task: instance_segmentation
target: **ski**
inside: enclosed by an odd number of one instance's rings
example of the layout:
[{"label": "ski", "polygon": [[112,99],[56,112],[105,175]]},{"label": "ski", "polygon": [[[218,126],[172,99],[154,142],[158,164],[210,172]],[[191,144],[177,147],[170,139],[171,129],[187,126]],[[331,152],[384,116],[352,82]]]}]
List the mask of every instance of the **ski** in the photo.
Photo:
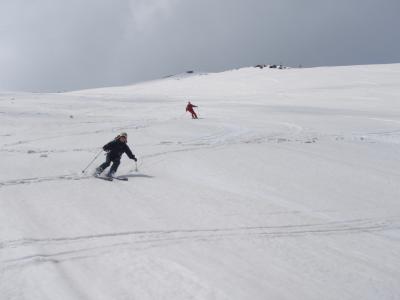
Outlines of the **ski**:
[{"label": "ski", "polygon": [[128,181],[128,178],[123,176],[112,177],[108,177],[99,175],[94,175],[95,178],[101,179],[109,181],[113,181],[114,179],[124,181]]},{"label": "ski", "polygon": [[94,176],[94,178],[96,178],[108,181],[113,181],[114,178],[112,177],[108,177],[98,176]]}]

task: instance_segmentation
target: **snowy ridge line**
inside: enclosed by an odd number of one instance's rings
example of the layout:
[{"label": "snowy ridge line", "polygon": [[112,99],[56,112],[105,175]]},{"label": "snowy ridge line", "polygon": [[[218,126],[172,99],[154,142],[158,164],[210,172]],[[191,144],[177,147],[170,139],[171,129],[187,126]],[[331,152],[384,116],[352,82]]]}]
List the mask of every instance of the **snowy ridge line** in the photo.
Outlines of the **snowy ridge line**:
[{"label": "snowy ridge line", "polygon": [[250,234],[276,236],[285,236],[298,235],[312,233],[349,232],[378,231],[396,229],[400,228],[400,217],[395,217],[385,220],[359,219],[344,221],[336,221],[321,223],[292,225],[270,226],[256,226],[229,228],[195,229],[159,230],[129,231],[125,232],[109,233],[71,237],[45,238],[25,238],[16,240],[0,241],[0,249],[4,249],[41,244],[49,245],[51,243],[57,244],[66,242],[87,241],[95,240],[99,239],[129,236],[136,236],[140,238],[148,238],[160,236],[168,236],[179,235],[174,238],[185,239],[227,236],[247,235]]},{"label": "snowy ridge line", "polygon": [[73,133],[62,135],[58,135],[43,137],[35,139],[23,140],[16,142],[1,145],[3,146],[1,147],[19,146],[17,145],[28,144],[34,142],[50,140],[55,139],[76,136],[82,136],[96,134],[109,132],[114,133],[124,130],[132,129],[139,130],[137,129],[142,129],[148,127],[148,124],[136,124],[136,122],[133,126],[133,124],[128,124],[124,126],[120,126],[111,128],[94,130],[90,131]]}]

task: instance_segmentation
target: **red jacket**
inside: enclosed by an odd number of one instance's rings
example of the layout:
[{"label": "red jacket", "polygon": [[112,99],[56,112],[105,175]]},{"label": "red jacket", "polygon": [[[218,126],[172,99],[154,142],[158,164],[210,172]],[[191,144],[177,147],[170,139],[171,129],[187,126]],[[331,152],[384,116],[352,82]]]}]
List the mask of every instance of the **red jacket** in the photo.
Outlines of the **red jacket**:
[{"label": "red jacket", "polygon": [[186,111],[193,112],[193,108],[196,107],[198,107],[194,105],[190,103],[189,103],[186,108]]}]

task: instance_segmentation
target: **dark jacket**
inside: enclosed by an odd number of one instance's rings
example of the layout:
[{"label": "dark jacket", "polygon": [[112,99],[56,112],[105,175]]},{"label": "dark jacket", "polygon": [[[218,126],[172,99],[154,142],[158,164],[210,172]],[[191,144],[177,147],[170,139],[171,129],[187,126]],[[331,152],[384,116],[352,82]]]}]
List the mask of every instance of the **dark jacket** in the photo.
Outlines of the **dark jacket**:
[{"label": "dark jacket", "polygon": [[103,150],[108,152],[110,159],[120,159],[123,153],[126,153],[127,155],[130,159],[135,159],[135,157],[126,143],[122,142],[119,140],[114,140],[103,146]]}]

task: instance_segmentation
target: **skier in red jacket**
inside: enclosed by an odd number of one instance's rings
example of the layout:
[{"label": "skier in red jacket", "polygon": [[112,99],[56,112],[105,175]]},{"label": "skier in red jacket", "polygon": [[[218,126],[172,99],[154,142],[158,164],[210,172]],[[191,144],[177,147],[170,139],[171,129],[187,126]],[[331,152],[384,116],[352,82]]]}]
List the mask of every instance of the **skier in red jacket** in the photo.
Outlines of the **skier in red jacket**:
[{"label": "skier in red jacket", "polygon": [[186,107],[186,111],[191,113],[192,117],[192,119],[198,119],[198,117],[193,108],[196,107],[198,107],[194,105],[190,103],[192,102],[189,101]]}]

